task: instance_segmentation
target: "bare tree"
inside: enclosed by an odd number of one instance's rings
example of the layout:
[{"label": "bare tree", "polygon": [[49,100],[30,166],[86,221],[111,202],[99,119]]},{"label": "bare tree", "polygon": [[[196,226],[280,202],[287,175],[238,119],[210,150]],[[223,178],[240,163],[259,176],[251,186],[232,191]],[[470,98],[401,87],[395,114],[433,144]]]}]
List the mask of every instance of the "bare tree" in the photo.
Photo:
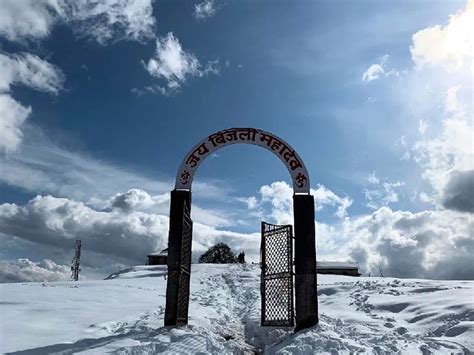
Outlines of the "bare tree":
[{"label": "bare tree", "polygon": [[381,277],[385,277],[384,276],[382,272],[382,270],[380,264],[378,266],[379,272]]}]

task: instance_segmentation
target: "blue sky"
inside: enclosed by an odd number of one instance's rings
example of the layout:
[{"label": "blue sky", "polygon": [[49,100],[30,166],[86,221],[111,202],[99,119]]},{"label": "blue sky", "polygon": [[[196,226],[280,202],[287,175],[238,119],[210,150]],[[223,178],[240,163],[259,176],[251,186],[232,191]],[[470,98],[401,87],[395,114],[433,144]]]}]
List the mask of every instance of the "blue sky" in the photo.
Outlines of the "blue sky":
[{"label": "blue sky", "polygon": [[[84,261],[94,275],[109,269],[96,260],[105,253],[117,265],[136,263],[146,248],[160,248],[166,244],[167,196],[182,157],[198,141],[213,132],[230,127],[258,127],[282,137],[298,151],[309,171],[316,200],[319,255],[330,259],[356,259],[367,270],[383,265],[393,276],[455,277],[457,269],[444,276],[435,271],[445,260],[439,255],[445,227],[456,224],[448,245],[472,245],[472,207],[466,194],[472,184],[472,50],[471,11],[465,1],[304,1],[296,3],[281,1],[121,1],[115,0],[72,2],[63,0],[17,1],[2,2],[4,17],[0,17],[0,51],[2,67],[0,86],[3,138],[0,161],[0,236],[7,247],[0,253],[6,271],[13,259],[26,257],[36,262],[48,257],[60,265],[68,264],[74,238],[84,237],[94,255]],[[197,253],[220,239],[257,256],[259,220],[280,223],[291,222],[289,176],[281,163],[267,152],[251,146],[230,146],[202,165],[195,180],[193,220],[201,225],[193,247]],[[385,250],[386,242],[409,259],[415,249],[422,261],[409,272],[395,262],[399,256]],[[106,243],[115,243],[113,237],[129,240],[115,252],[108,253]],[[424,219],[419,230],[400,228],[405,220]],[[113,204],[118,195],[130,203],[125,212]],[[95,223],[86,228],[79,220],[88,214]],[[380,216],[384,229],[367,224]],[[459,258],[467,257],[473,246],[464,246]],[[125,250],[143,244],[129,257]],[[450,142],[462,131],[458,144]],[[428,233],[430,242],[418,239]]]}]

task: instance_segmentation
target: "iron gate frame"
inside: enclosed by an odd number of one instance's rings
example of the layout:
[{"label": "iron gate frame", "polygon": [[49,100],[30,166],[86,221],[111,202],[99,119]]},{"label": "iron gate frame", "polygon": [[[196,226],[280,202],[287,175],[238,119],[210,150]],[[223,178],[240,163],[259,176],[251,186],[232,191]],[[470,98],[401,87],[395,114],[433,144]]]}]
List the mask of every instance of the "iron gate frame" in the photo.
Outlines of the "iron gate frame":
[{"label": "iron gate frame", "polygon": [[[261,221],[261,282],[260,286],[261,296],[261,326],[273,326],[294,327],[294,283],[293,279],[294,275],[293,266],[293,229],[292,225],[275,225]],[[277,260],[278,266],[283,266],[283,270],[271,270],[278,272],[266,273],[269,269],[267,259],[267,244],[268,238],[277,235],[281,237],[282,232],[285,238],[280,242],[286,242],[286,246],[277,249],[277,251],[286,252],[286,258],[279,263]],[[286,286],[278,295],[285,298],[280,298],[286,304],[285,308],[278,308],[275,304],[267,305],[268,301],[267,297],[271,289],[267,286],[268,282],[272,283],[276,280],[287,280],[281,283]],[[268,319],[270,316],[284,316],[280,319]],[[274,255],[273,258],[282,257],[281,253],[280,255]],[[275,246],[268,251],[275,251]]]},{"label": "iron gate frame", "polygon": [[181,257],[179,271],[179,276],[177,304],[177,312],[176,325],[188,325],[189,296],[190,294],[190,283],[191,261],[192,239],[193,222],[191,218],[189,209],[186,202],[184,202],[183,211],[181,253]]}]

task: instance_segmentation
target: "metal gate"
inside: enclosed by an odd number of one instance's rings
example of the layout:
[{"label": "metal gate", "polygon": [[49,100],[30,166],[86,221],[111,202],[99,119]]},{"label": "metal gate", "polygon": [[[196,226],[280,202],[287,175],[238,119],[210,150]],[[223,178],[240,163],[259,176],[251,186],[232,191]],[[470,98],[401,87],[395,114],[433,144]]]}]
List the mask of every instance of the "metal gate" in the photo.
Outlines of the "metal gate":
[{"label": "metal gate", "polygon": [[186,203],[184,203],[182,236],[181,255],[181,260],[179,278],[178,300],[177,309],[177,325],[186,325],[188,322],[188,312],[189,300],[190,280],[191,256],[192,230],[193,223],[191,219],[189,210]]},{"label": "metal gate", "polygon": [[275,225],[262,222],[261,227],[261,290],[261,326],[294,326],[293,287],[293,249],[292,245],[293,234],[291,225]]}]

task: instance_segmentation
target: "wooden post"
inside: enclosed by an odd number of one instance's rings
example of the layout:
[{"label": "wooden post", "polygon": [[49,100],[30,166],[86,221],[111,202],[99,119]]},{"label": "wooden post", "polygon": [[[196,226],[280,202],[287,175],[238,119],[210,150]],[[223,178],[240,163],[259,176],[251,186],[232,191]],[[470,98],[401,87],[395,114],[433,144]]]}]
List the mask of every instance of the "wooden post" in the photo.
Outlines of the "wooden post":
[{"label": "wooden post", "polygon": [[184,211],[184,204],[187,204],[189,211],[191,210],[191,192],[184,190],[172,190],[171,192],[169,229],[168,250],[168,258],[167,262],[168,268],[166,295],[165,326],[173,326],[177,324],[177,310],[179,283],[179,275],[181,263],[181,253]]},{"label": "wooden post", "polygon": [[293,196],[294,204],[294,220],[295,242],[295,280],[296,326],[295,331],[314,326],[318,323],[317,281],[316,276],[316,250],[314,197],[310,195],[295,195]]}]

